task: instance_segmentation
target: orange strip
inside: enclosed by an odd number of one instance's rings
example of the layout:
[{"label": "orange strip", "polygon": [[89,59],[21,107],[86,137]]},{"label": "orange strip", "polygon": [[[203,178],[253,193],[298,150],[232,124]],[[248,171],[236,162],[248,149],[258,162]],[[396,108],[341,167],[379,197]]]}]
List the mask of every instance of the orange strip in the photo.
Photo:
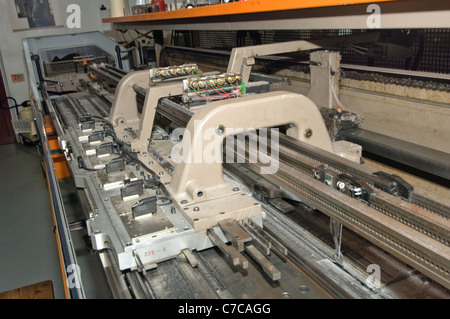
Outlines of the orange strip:
[{"label": "orange strip", "polygon": [[401,1],[399,0],[347,0],[284,0],[280,1],[268,0],[249,0],[244,2],[237,2],[225,4],[220,4],[200,7],[189,9],[182,9],[178,10],[145,14],[114,18],[107,18],[103,19],[104,23],[139,22],[165,20],[171,20],[191,18],[202,18],[214,16],[236,15],[267,12],[293,10],[324,7],[361,4],[368,3]]},{"label": "orange strip", "polygon": [[44,123],[46,134],[56,132],[53,121],[50,115],[46,115],[44,119]]},{"label": "orange strip", "polygon": [[[59,154],[52,156],[54,164],[57,177],[59,180],[65,178],[70,177],[70,172],[66,163],[64,155]],[[52,118],[48,114],[44,119],[45,130],[47,134],[56,132]],[[48,136],[48,140],[49,146],[51,151],[60,150],[59,141],[57,136]]]}]

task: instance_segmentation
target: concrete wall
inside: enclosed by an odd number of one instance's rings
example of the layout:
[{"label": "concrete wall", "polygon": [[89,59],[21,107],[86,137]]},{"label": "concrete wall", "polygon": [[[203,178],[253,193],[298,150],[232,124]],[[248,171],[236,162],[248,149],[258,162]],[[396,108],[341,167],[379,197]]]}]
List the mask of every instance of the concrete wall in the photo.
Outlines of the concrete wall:
[{"label": "concrete wall", "polygon": [[[95,31],[102,31],[111,34],[112,24],[102,24],[102,18],[109,17],[109,0],[59,0],[61,9],[62,20],[64,23],[64,27],[45,28],[20,31],[13,31],[12,24],[12,19],[9,6],[10,3],[14,3],[14,0],[0,0],[0,52],[2,68],[2,73],[8,95],[14,97],[18,103],[29,99],[29,78],[23,48],[23,40],[29,38],[33,38],[41,36],[46,36],[68,34]],[[66,26],[66,21],[71,13],[67,13],[67,7],[71,4],[78,4],[81,9],[81,29],[71,29]],[[12,74],[25,74],[25,82],[13,83],[11,77]],[[103,4],[108,10],[102,11],[99,9]]]}]

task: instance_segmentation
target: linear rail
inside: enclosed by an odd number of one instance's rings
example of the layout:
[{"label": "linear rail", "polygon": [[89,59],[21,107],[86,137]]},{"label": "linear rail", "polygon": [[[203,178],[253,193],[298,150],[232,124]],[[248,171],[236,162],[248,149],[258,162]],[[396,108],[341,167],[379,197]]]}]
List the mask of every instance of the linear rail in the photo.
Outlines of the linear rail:
[{"label": "linear rail", "polygon": [[[266,175],[265,178],[273,183],[278,185],[299,198],[306,204],[341,222],[343,225],[357,233],[440,283],[447,288],[450,288],[450,247],[434,239],[406,224],[357,200],[351,198],[313,179],[286,165],[281,162],[279,173],[271,175]],[[261,168],[257,163],[244,165],[255,172],[259,172]]]}]

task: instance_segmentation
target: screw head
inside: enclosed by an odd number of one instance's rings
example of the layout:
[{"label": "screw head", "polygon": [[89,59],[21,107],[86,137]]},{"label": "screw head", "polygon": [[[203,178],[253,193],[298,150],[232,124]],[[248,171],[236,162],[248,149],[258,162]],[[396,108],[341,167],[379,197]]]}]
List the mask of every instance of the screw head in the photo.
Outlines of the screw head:
[{"label": "screw head", "polygon": [[216,131],[217,135],[223,135],[225,131],[225,127],[222,125],[220,125],[216,127]]}]

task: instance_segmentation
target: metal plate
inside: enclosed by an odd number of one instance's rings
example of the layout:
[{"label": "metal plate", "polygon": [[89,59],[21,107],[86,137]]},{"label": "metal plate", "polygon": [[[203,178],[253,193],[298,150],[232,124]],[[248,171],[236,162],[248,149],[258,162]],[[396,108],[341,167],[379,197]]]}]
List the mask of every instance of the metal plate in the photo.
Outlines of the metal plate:
[{"label": "metal plate", "polygon": [[146,194],[142,196],[136,196],[126,200],[122,200],[121,196],[113,196],[111,199],[132,241],[135,243],[147,238],[154,238],[166,234],[175,232],[176,230],[174,226],[159,206],[155,214],[150,214],[136,218],[133,218],[132,210],[132,206],[142,199],[150,196]]}]

